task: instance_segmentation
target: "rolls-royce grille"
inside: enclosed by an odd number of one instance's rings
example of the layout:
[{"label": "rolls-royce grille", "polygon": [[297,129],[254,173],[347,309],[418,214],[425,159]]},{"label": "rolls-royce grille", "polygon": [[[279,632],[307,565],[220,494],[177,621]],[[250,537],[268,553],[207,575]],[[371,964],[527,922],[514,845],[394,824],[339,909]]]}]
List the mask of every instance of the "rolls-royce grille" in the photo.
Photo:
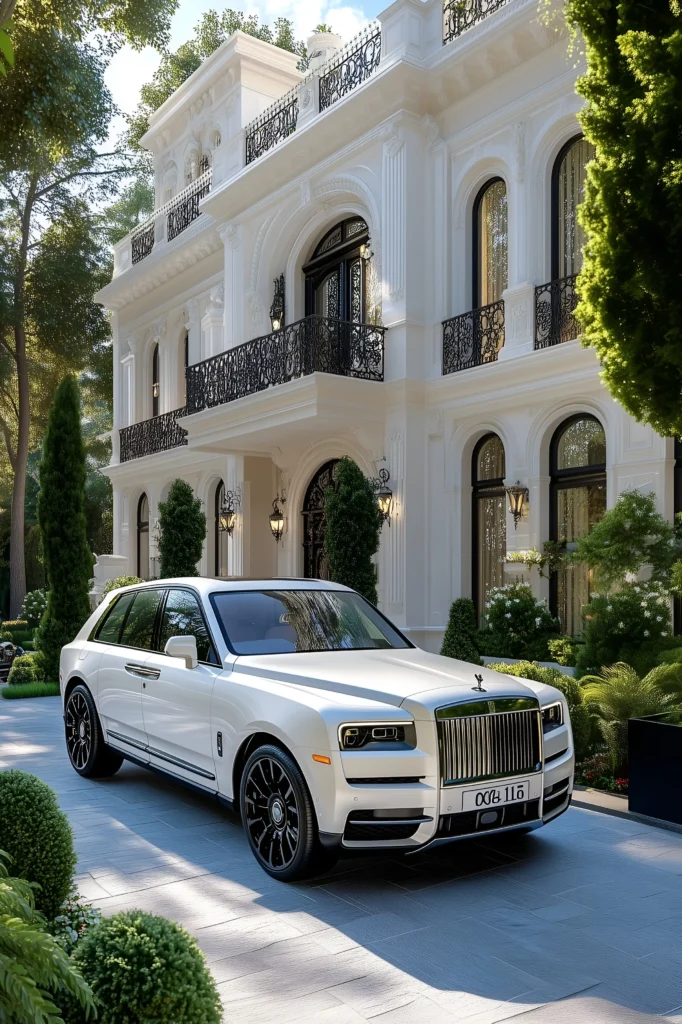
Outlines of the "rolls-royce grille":
[{"label": "rolls-royce grille", "polygon": [[[497,711],[487,714],[473,714],[470,710],[460,714],[457,707],[441,709],[437,712],[442,784],[447,786],[532,773],[541,770],[541,726],[539,709],[535,705],[532,709]],[[502,703],[499,699],[482,704],[498,705]]]}]

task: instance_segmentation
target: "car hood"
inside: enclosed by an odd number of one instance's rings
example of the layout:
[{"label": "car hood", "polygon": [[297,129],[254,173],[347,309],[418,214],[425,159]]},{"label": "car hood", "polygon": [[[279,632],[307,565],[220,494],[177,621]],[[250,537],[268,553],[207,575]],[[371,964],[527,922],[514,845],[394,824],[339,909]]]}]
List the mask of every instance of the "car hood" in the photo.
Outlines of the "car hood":
[{"label": "car hood", "polygon": [[329,692],[330,697],[337,692],[398,707],[405,703],[406,708],[415,714],[415,705],[432,709],[451,701],[475,700],[479,695],[476,674],[483,677],[482,687],[491,696],[517,695],[522,696],[538,696],[535,685],[464,662],[432,654],[419,649],[343,651],[280,654],[238,657],[234,670],[248,675],[277,680],[294,686]]}]

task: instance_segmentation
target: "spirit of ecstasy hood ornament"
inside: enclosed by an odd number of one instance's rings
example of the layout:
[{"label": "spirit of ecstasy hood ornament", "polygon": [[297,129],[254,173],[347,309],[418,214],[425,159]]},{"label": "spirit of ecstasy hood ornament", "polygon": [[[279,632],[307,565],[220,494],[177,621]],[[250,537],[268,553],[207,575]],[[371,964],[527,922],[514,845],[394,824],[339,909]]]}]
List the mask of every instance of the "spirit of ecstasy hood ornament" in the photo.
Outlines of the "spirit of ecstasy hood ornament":
[{"label": "spirit of ecstasy hood ornament", "polygon": [[477,686],[472,687],[472,690],[479,692],[488,692],[482,687],[483,680],[483,676],[479,674],[475,674],[475,678],[477,682]]}]

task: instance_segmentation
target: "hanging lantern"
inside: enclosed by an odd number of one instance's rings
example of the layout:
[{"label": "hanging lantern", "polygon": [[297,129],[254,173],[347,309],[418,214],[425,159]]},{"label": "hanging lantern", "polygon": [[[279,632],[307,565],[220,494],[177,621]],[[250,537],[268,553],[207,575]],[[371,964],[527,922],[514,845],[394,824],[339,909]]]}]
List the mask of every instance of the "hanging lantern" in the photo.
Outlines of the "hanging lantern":
[{"label": "hanging lantern", "polygon": [[230,537],[234,530],[236,522],[236,508],[240,503],[240,498],[239,494],[232,491],[225,491],[223,503],[219,511],[219,528],[221,532],[225,532]]},{"label": "hanging lantern", "polygon": [[285,307],[285,279],[283,273],[279,278],[274,279],[274,293],[273,302],[270,309],[270,318],[273,331],[277,331],[284,325]]},{"label": "hanging lantern", "polygon": [[513,517],[515,529],[517,529],[519,521],[523,517],[525,506],[529,498],[529,492],[528,488],[524,487],[518,482],[514,485],[505,489],[509,500],[509,510]]},{"label": "hanging lantern", "polygon": [[382,523],[388,521],[390,527],[390,519],[392,508],[393,492],[388,486],[388,481],[391,475],[387,469],[383,468],[379,472],[379,477],[374,482],[375,495]]},{"label": "hanging lantern", "polygon": [[271,531],[277,543],[281,540],[284,531],[285,521],[284,515],[279,506],[286,503],[285,497],[278,495],[273,502],[273,510],[269,517]]}]

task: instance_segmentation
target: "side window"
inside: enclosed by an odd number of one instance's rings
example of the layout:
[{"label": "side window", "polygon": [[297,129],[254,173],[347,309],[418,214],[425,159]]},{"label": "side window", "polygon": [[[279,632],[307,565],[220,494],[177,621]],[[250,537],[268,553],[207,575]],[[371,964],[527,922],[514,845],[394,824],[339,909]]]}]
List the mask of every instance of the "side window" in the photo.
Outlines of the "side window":
[{"label": "side window", "polygon": [[112,644],[118,644],[122,625],[135,596],[134,591],[133,593],[125,594],[115,601],[97,629],[95,638],[101,642]]},{"label": "side window", "polygon": [[218,663],[198,600],[191,592],[182,590],[170,590],[163,615],[158,644],[159,650],[163,651],[168,640],[174,636],[192,635],[196,637],[198,660],[214,664]]},{"label": "side window", "polygon": [[120,641],[121,645],[144,649],[151,649],[152,645],[156,616],[163,593],[161,590],[143,590],[136,593],[134,602],[124,626]]}]

